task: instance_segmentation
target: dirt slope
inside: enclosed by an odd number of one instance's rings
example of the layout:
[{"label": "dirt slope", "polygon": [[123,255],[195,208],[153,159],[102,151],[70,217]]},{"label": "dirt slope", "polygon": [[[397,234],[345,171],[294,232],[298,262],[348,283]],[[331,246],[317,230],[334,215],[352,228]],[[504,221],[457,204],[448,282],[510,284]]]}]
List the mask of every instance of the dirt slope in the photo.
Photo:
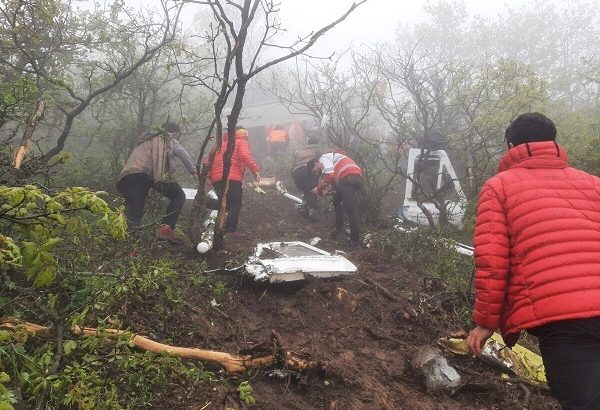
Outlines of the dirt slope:
[{"label": "dirt slope", "polygon": [[[235,390],[240,381],[249,379],[257,404],[252,408],[265,409],[542,409],[558,408],[556,402],[546,393],[537,389],[500,381],[501,373],[471,358],[446,356],[458,370],[467,384],[451,397],[427,394],[422,378],[409,365],[415,347],[434,343],[437,338],[457,329],[455,314],[431,294],[423,293],[424,281],[399,265],[390,264],[384,250],[365,249],[353,253],[349,256],[359,267],[359,275],[331,280],[314,280],[300,284],[273,286],[258,284],[236,274],[212,274],[210,280],[225,282],[229,290],[226,295],[216,298],[217,306],[210,306],[214,295],[208,287],[186,286],[185,303],[180,310],[166,313],[165,317],[153,317],[144,313],[150,306],[132,307],[129,326],[134,330],[151,336],[157,334],[175,344],[235,352],[269,339],[270,330],[276,330],[287,343],[290,350],[307,353],[326,362],[325,374],[304,377],[299,380],[268,378],[265,369],[255,370],[241,377],[233,377],[229,384],[169,385],[160,399],[171,408],[203,409],[244,408]],[[318,246],[330,251],[341,246],[327,238],[333,214],[321,214],[321,224],[307,224],[289,201],[273,193],[259,194],[246,187],[240,226],[247,237],[227,241],[227,251],[209,257],[208,262],[211,268],[237,265],[251,252],[257,241],[308,240],[316,236],[324,238]],[[199,274],[196,267],[201,258],[190,250],[178,250],[168,254],[189,277]],[[419,314],[418,318],[406,319],[401,305],[383,294],[367,280],[372,279],[398,297],[410,297]]]}]

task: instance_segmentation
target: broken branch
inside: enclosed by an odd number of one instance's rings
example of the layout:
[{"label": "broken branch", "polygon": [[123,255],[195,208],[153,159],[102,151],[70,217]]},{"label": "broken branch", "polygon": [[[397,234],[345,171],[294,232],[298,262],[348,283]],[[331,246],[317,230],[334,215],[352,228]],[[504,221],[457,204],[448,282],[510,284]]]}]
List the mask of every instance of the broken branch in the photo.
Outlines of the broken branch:
[{"label": "broken branch", "polygon": [[[279,358],[277,354],[269,354],[259,357],[255,357],[251,355],[235,355],[224,352],[192,348],[173,346],[157,342],[142,336],[115,329],[100,329],[76,326],[70,329],[72,334],[79,335],[105,337],[116,339],[123,335],[131,336],[131,340],[136,347],[159,354],[166,353],[185,359],[189,359],[218,364],[226,371],[232,373],[242,373],[251,368],[270,366],[281,362],[288,368],[301,371],[322,367],[319,362],[305,359],[294,353],[287,351]],[[15,318],[0,318],[0,330],[16,331],[23,330],[41,337],[53,337],[54,335],[50,328],[32,323],[21,321]]]}]

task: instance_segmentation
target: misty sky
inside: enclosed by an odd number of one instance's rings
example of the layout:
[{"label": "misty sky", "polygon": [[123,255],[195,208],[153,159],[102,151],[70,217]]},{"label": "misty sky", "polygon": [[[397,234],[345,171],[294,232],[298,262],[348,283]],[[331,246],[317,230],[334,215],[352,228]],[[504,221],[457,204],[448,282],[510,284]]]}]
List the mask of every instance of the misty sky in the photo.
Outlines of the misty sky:
[{"label": "misty sky", "polygon": [[[336,27],[320,40],[313,49],[313,53],[325,55],[334,51],[344,49],[351,45],[356,46],[367,43],[382,42],[392,39],[398,24],[413,24],[423,20],[425,16],[423,9],[428,0],[369,0],[361,6],[344,22]],[[288,31],[287,36],[291,40],[300,35],[305,35],[336,19],[352,4],[355,0],[280,0],[282,6],[278,17]],[[512,7],[521,7],[532,0],[464,0],[470,15],[478,15],[489,17],[504,11],[508,4]],[[194,11],[207,6],[187,5],[183,14],[184,26],[188,27],[192,24]],[[124,0],[126,5],[147,7],[158,4],[158,0]]]}]

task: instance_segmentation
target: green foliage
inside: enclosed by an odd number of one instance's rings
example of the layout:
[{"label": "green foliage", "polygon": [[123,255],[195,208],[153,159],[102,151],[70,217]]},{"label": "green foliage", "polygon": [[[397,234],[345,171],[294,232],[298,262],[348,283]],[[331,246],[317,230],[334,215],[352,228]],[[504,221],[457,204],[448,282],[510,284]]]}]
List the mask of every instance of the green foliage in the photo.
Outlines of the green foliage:
[{"label": "green foliage", "polygon": [[239,396],[240,400],[248,405],[252,405],[256,403],[256,401],[252,394],[253,389],[248,381],[244,381],[239,384],[238,388]]},{"label": "green foliage", "polygon": [[228,289],[225,283],[219,281],[212,285],[212,290],[215,296],[220,297],[226,295],[228,291]]},{"label": "green foliage", "polygon": [[[171,381],[182,383],[203,380],[209,381],[214,379],[214,375],[196,364],[184,363],[179,359],[168,355],[159,355],[149,352],[138,352],[132,349],[131,335],[124,334],[115,341],[100,337],[82,337],[78,341],[68,340],[62,345],[65,350],[65,364],[61,371],[52,375],[48,371],[53,359],[53,345],[37,345],[31,341],[20,342],[15,339],[0,343],[0,362],[18,376],[23,390],[23,396],[26,401],[32,400],[44,389],[49,389],[50,393],[46,408],[114,409],[150,408],[158,390]],[[0,373],[0,386],[10,381],[5,373]],[[10,397],[0,392],[0,403]]]},{"label": "green foliage", "polygon": [[600,122],[597,109],[582,109],[574,112],[558,112],[552,115],[557,125],[558,133],[557,141],[567,148],[571,165],[596,175],[600,175],[600,150],[597,149],[600,145]]},{"label": "green foliage", "polygon": [[0,372],[0,410],[14,410],[12,404],[16,403],[16,399],[13,392],[6,387],[6,384],[10,382],[11,378],[6,372]]},{"label": "green foliage", "polygon": [[444,238],[441,231],[437,229],[429,229],[421,227],[409,232],[398,232],[394,231],[385,234],[376,239],[391,257],[398,260],[409,270],[417,272],[425,277],[433,277],[441,279],[449,290],[463,294],[468,294],[474,266],[472,259],[457,253],[454,247],[454,241]]},{"label": "green foliage", "polygon": [[38,92],[37,86],[34,80],[27,76],[19,76],[15,81],[4,81],[0,82],[0,126],[5,123],[11,120],[23,120],[30,112],[33,108],[35,98]]},{"label": "green foliage", "polygon": [[75,186],[53,194],[46,193],[39,187],[32,185],[20,187],[0,186],[0,226],[13,236],[0,236],[0,270],[21,268],[28,278],[37,286],[47,286],[54,282],[59,272],[59,264],[56,256],[62,250],[83,245],[99,231],[116,238],[124,238],[126,226],[122,213],[111,210],[101,196],[103,192],[93,192]]}]

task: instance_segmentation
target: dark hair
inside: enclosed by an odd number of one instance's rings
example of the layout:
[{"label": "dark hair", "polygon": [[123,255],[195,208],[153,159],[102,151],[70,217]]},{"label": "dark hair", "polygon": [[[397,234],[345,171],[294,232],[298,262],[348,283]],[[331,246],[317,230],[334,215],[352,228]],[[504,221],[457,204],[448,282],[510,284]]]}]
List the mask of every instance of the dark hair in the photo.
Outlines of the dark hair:
[{"label": "dark hair", "polygon": [[315,166],[317,161],[314,159],[310,159],[307,163],[307,168],[310,172]]},{"label": "dark hair", "polygon": [[316,137],[310,137],[307,142],[307,144],[317,144],[319,143],[319,139]]},{"label": "dark hair", "polygon": [[179,125],[175,123],[171,122],[165,122],[161,127],[165,132],[170,133],[181,133],[181,129]]},{"label": "dark hair", "polygon": [[505,137],[507,144],[512,144],[516,146],[524,143],[544,141],[555,141],[557,132],[554,122],[541,113],[534,112],[522,114],[513,120],[506,130]]}]

